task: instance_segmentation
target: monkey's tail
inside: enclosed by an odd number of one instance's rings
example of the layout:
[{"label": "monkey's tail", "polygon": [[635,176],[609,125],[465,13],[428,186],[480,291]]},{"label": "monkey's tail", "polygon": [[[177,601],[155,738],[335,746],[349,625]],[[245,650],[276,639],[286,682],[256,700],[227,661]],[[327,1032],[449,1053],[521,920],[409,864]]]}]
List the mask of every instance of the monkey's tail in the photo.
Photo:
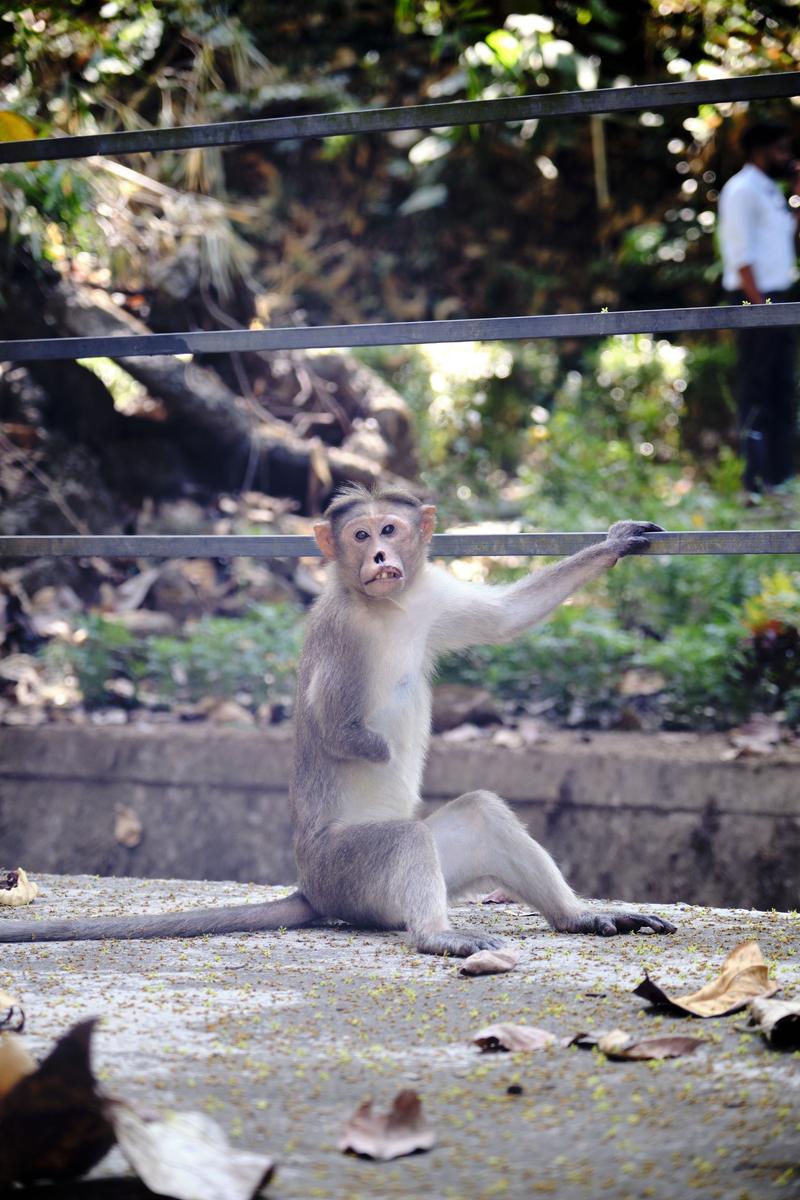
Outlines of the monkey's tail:
[{"label": "monkey's tail", "polygon": [[35,920],[23,921],[0,918],[0,943],[156,938],[161,937],[188,937],[274,930],[281,928],[297,928],[313,922],[318,916],[301,892],[297,891],[282,899],[255,904],[210,908],[163,914],[151,914],[39,921]]}]

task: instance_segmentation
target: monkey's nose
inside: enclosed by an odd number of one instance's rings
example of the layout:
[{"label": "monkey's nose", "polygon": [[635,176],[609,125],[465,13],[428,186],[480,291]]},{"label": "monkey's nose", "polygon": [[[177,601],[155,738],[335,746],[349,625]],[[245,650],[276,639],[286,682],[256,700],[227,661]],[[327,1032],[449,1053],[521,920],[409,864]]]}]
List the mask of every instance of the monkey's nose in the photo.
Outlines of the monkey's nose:
[{"label": "monkey's nose", "polygon": [[384,552],[380,551],[374,556],[374,562],[377,564],[382,564],[385,560],[385,556]]}]

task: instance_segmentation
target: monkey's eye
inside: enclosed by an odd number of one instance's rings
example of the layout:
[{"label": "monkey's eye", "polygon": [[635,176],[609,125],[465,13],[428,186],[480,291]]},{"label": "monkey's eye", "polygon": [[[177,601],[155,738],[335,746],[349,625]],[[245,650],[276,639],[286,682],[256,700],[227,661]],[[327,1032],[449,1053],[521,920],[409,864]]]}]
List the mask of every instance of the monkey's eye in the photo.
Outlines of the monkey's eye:
[{"label": "monkey's eye", "polygon": [[362,529],[357,531],[354,536],[356,540],[362,542],[368,539],[369,535],[367,531]]},{"label": "monkey's eye", "polygon": [[386,524],[381,531],[381,535],[389,537],[393,535],[395,531],[395,526],[392,524]]}]

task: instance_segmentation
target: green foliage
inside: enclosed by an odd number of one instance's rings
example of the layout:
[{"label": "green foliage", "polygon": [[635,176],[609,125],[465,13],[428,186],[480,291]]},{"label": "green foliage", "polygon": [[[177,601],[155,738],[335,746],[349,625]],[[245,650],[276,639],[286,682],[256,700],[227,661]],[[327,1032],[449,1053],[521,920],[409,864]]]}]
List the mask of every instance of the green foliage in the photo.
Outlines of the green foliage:
[{"label": "green foliage", "polygon": [[[743,509],[741,497],[741,462],[727,445],[711,439],[702,417],[716,402],[727,415],[733,350],[728,339],[682,345],[641,335],[610,340],[565,363],[552,345],[432,347],[425,351],[373,352],[372,361],[411,398],[420,431],[425,478],[441,500],[446,521],[515,516],[523,529],[601,531],[622,517],[652,520],[672,529],[731,529],[786,524],[781,508]],[[629,701],[619,690],[626,669],[656,672],[664,679],[660,693],[647,699],[648,712],[668,724],[724,727],[756,709],[783,709],[796,721],[800,683],[800,579],[792,559],[702,555],[654,558],[621,564],[518,644],[478,649],[445,664],[444,678],[486,685],[510,700],[549,699],[562,718],[580,709],[588,721],[608,724],[624,718]],[[507,578],[523,572],[491,564],[491,578]]]},{"label": "green foliage", "polygon": [[115,621],[94,615],[86,621],[84,639],[76,643],[52,642],[45,651],[51,670],[71,670],[76,676],[87,707],[109,702],[108,681],[123,678],[134,682],[137,694],[147,694],[150,700],[197,702],[204,699],[242,697],[254,707],[265,701],[285,703],[291,698],[302,630],[301,610],[288,604],[257,605],[243,618],[204,617],[193,625],[184,637],[165,636],[137,639]]},{"label": "green foliage", "polygon": [[543,627],[507,645],[478,647],[444,661],[440,673],[443,681],[468,683],[489,688],[506,698],[517,700],[546,699],[553,701],[554,712],[565,718],[576,705],[580,705],[589,721],[596,721],[617,707],[617,686],[620,672],[634,660],[638,639],[622,629],[602,611],[581,607],[564,607],[556,612]]},{"label": "green foliage", "polygon": [[659,706],[670,724],[686,725],[695,728],[716,728],[731,725],[745,716],[750,707],[751,699],[744,684],[741,628],[737,623],[730,622],[673,627],[664,642],[651,642],[639,653],[638,662],[643,666],[658,671],[664,676],[666,687],[659,699]]},{"label": "green foliage", "polygon": [[127,676],[131,665],[141,650],[141,646],[129,631],[120,625],[97,615],[91,614],[83,626],[85,638],[72,644],[59,640],[48,643],[43,653],[49,669],[58,674],[68,671],[75,672],[85,704],[91,708],[108,700],[105,685],[111,678]]}]

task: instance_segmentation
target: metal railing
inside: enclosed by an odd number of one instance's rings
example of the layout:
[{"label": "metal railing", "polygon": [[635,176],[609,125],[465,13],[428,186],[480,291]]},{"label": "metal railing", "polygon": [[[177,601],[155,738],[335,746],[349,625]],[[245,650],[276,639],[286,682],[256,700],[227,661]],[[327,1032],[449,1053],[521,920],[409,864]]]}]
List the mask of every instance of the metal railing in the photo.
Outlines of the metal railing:
[{"label": "metal railing", "polygon": [[[175,128],[108,133],[0,143],[0,164],[191,149],[196,147],[254,145],[278,140],[381,133],[402,130],[619,112],[800,95],[800,71],[730,79],[671,83],[505,98],[486,101],[464,101],[231,122]],[[0,341],[0,359],[21,362],[96,357],[122,359],[141,356],[438,343],[463,341],[582,337],[800,325],[800,302],[758,306],[732,306],[364,324],[257,330],[224,330],[128,336],[68,337]],[[244,555],[261,558],[311,556],[319,554],[311,538],[290,536],[12,536],[0,537],[0,557],[115,555],[121,557],[213,557]],[[651,554],[800,553],[800,530],[671,532],[653,535]],[[601,534],[561,533],[557,534],[445,534],[434,537],[433,550],[438,555],[557,555],[571,553],[602,538]]]}]

